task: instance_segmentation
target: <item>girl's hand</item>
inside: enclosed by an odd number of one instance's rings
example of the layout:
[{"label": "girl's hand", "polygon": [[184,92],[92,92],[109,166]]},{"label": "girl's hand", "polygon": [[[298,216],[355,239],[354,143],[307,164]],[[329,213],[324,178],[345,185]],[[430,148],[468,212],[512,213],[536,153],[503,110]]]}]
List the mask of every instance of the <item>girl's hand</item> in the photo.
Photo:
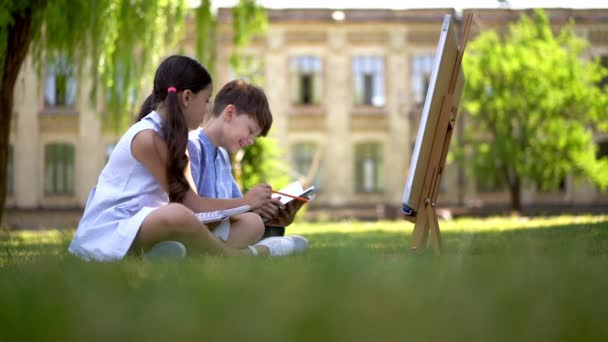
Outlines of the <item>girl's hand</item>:
[{"label": "girl's hand", "polygon": [[271,191],[271,186],[267,184],[258,184],[249,190],[244,196],[247,202],[253,209],[257,209],[264,206],[270,204],[272,192]]}]

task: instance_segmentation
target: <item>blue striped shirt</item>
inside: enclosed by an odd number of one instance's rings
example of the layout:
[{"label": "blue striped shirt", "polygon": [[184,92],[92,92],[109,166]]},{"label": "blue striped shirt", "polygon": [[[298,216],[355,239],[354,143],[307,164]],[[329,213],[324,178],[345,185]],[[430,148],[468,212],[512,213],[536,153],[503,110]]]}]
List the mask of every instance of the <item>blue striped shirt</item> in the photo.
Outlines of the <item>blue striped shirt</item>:
[{"label": "blue striped shirt", "polygon": [[200,128],[189,133],[188,149],[191,165],[191,173],[198,192],[199,196],[203,197],[224,199],[233,198],[241,198],[242,194],[232,174],[232,169],[229,157],[227,151],[220,147],[216,147],[207,136]]}]

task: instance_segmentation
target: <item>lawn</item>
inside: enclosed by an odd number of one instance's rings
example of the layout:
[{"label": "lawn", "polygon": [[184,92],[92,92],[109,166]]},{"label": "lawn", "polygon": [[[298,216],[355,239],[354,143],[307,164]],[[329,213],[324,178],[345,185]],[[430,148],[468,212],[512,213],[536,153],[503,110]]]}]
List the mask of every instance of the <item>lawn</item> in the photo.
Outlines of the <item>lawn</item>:
[{"label": "lawn", "polygon": [[605,340],[608,332],[608,215],[547,218],[509,218],[463,219],[441,222],[445,248],[444,255],[436,256],[430,251],[412,254],[407,249],[413,224],[406,222],[297,223],[289,232],[308,236],[312,246],[304,255],[282,258],[244,258],[198,257],[179,262],[147,262],[131,259],[116,263],[84,263],[65,253],[71,234],[60,231],[28,232],[0,231],[0,341],[56,340],[61,341],[158,340],[166,341],[215,340],[240,341],[414,341],[437,340],[514,341],[524,340],[557,341]]}]

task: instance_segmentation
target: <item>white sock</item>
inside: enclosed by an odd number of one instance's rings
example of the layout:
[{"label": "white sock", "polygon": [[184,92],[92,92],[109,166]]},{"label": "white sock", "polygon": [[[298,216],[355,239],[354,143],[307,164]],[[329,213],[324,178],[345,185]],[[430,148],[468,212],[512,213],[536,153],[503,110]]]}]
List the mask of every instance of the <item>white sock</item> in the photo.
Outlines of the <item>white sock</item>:
[{"label": "white sock", "polygon": [[258,256],[259,252],[258,252],[257,248],[253,247],[255,246],[249,245],[248,247],[252,254],[252,256]]}]

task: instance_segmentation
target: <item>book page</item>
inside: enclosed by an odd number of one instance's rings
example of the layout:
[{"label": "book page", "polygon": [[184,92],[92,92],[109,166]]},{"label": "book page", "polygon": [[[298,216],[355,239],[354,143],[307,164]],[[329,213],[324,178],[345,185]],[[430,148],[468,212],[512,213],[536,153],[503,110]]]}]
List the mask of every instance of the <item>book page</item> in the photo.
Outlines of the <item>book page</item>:
[{"label": "book page", "polygon": [[[295,196],[302,197],[303,195],[308,193],[313,194],[315,190],[314,186],[312,186],[307,189],[303,189],[302,184],[298,181],[296,181],[291,183],[285,187],[279,190],[279,192]],[[281,203],[285,205],[286,204],[294,200],[294,198],[275,193],[272,197],[275,198],[280,198]]]}]

